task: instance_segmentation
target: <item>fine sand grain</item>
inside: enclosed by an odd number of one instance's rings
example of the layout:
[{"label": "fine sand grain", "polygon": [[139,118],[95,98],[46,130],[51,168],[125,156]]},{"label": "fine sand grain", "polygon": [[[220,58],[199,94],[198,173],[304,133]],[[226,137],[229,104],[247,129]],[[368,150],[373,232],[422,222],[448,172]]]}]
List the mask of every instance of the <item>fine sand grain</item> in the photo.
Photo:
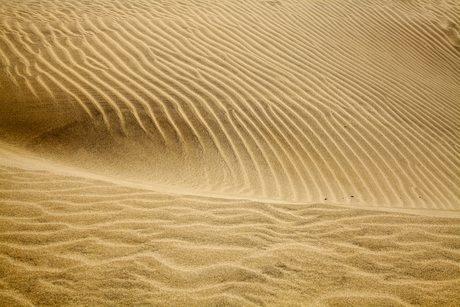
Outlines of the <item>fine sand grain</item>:
[{"label": "fine sand grain", "polygon": [[200,1],[110,0],[0,0],[0,306],[460,306],[460,2],[455,0],[359,0]]}]

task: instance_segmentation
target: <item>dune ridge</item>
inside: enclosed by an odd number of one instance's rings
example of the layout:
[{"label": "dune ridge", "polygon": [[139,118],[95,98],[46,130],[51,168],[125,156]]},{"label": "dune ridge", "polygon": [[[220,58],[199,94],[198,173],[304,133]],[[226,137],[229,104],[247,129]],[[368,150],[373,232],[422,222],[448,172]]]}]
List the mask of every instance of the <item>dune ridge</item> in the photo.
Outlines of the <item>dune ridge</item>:
[{"label": "dune ridge", "polygon": [[228,1],[78,0],[0,0],[0,306],[459,306],[460,270],[460,2],[453,0]]}]

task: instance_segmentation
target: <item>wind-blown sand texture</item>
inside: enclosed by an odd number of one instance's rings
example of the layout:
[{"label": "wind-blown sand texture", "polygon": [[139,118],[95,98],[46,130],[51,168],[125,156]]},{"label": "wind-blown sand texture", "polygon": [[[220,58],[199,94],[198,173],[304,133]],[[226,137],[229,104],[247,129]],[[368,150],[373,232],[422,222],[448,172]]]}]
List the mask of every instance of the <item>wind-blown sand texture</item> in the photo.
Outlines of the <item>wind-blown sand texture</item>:
[{"label": "wind-blown sand texture", "polygon": [[352,1],[288,0],[282,1],[26,0],[0,1],[0,306],[460,306],[460,1]]}]

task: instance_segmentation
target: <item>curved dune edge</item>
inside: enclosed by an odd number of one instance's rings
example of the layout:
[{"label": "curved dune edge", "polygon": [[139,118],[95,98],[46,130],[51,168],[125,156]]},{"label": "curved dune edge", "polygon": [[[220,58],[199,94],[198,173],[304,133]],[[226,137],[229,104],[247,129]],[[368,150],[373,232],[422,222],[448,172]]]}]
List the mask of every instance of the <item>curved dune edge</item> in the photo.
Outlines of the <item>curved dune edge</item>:
[{"label": "curved dune edge", "polygon": [[[195,190],[177,187],[173,188],[169,185],[153,184],[150,182],[128,180],[114,176],[108,176],[69,166],[65,164],[44,159],[24,149],[4,143],[0,142],[0,166],[17,168],[26,171],[39,171],[52,173],[57,175],[87,178],[91,180],[102,181],[113,184],[127,187],[160,193],[189,196],[195,196],[213,199],[233,199],[260,202],[278,203],[299,204],[303,205],[306,203],[300,202],[288,202],[280,200],[269,200],[261,198],[225,195],[208,192],[203,193]],[[372,210],[423,215],[437,217],[460,218],[460,210],[445,210],[437,209],[433,210],[420,208],[404,208],[380,206],[381,207],[370,206],[368,207],[364,204],[358,207],[365,210]],[[347,203],[333,202],[325,200],[322,204],[350,208],[356,208],[356,205]]]},{"label": "curved dune edge", "polygon": [[339,207],[322,204],[301,204],[273,203],[161,193],[78,176],[62,175],[41,170],[24,169],[1,165],[0,170],[1,184],[0,229],[0,256],[2,275],[0,302],[12,306],[90,305],[151,306],[305,306],[414,306],[457,306],[460,302],[458,294],[460,268],[458,250],[460,239],[460,219],[422,216]]}]

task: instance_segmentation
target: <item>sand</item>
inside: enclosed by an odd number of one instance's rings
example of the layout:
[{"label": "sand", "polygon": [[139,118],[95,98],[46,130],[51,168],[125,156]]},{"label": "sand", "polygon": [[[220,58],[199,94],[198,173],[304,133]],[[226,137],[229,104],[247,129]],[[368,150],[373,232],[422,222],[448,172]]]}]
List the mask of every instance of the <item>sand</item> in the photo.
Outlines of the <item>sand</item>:
[{"label": "sand", "polygon": [[460,306],[460,3],[454,0],[370,1],[337,0],[233,1],[75,0],[0,0],[0,306]]}]

